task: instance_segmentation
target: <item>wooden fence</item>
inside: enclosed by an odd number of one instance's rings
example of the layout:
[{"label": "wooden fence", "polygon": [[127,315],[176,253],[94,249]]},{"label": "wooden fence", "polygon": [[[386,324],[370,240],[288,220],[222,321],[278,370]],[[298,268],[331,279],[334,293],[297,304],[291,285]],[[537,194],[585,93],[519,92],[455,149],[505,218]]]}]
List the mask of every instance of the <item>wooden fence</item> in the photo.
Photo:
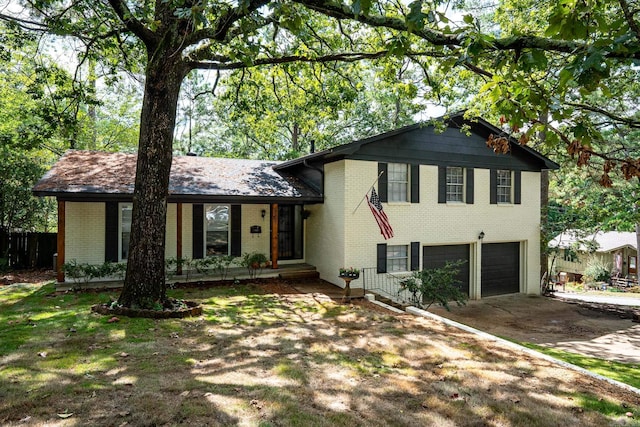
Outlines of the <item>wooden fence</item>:
[{"label": "wooden fence", "polygon": [[0,258],[8,259],[8,266],[13,269],[42,268],[53,268],[53,257],[57,247],[57,233],[42,233],[28,232],[8,233],[4,231],[0,231]]}]

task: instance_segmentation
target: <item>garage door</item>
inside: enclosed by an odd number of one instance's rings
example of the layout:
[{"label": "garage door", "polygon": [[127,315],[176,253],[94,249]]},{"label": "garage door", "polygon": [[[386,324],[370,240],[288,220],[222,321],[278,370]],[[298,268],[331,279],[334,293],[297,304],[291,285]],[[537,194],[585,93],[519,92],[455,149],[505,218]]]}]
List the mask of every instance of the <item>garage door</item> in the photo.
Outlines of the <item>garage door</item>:
[{"label": "garage door", "polygon": [[481,297],[514,293],[520,292],[520,242],[511,242],[509,243],[491,243],[482,245],[481,280]]},{"label": "garage door", "polygon": [[469,296],[469,262],[470,252],[469,245],[446,245],[444,246],[427,246],[423,247],[423,269],[436,268],[443,267],[447,261],[465,260],[465,264],[460,267],[460,271],[457,278],[462,284],[462,290]]}]

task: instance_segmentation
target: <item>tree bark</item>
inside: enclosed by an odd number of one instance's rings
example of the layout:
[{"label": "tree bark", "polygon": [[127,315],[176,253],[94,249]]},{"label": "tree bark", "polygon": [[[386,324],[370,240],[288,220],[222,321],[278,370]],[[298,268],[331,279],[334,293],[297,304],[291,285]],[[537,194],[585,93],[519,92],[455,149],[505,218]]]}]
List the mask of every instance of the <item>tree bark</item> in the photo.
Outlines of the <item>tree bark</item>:
[{"label": "tree bark", "polygon": [[173,136],[178,99],[181,83],[187,72],[179,54],[175,55],[171,49],[148,49],[149,58],[146,70],[145,90],[142,109],[135,186],[133,198],[132,222],[127,269],[123,288],[118,302],[124,306],[136,308],[150,308],[166,299],[165,267],[164,263],[165,253],[166,217],[169,178],[171,169]]}]

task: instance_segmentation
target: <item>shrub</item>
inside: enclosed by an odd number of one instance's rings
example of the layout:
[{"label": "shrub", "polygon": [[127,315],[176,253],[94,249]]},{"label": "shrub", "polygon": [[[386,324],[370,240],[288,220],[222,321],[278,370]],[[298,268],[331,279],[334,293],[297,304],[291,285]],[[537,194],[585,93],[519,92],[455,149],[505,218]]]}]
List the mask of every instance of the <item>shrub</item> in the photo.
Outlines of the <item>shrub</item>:
[{"label": "shrub", "polygon": [[255,252],[250,253],[245,253],[240,260],[240,266],[247,268],[250,278],[256,278],[262,270],[268,263],[268,259],[263,253]]},{"label": "shrub", "polygon": [[126,264],[122,263],[105,262],[105,263],[97,265],[85,263],[79,263],[75,260],[63,264],[62,269],[66,276],[72,279],[76,284],[83,283],[87,285],[91,279],[106,278],[115,276],[119,279],[123,279],[126,271]]},{"label": "shrub", "polygon": [[595,282],[609,281],[611,276],[611,264],[604,262],[600,258],[596,256],[592,256],[587,260],[587,264],[585,270],[584,269],[585,282],[590,282],[597,281]]},{"label": "shrub", "polygon": [[434,303],[440,303],[445,309],[450,310],[449,306],[449,302],[454,301],[460,306],[465,304],[468,297],[461,289],[462,283],[456,279],[460,268],[466,261],[460,260],[452,262],[447,262],[444,267],[438,268],[426,269],[421,271],[415,272],[410,276],[402,280],[400,292],[407,291],[411,294],[411,301],[418,306],[427,309]]},{"label": "shrub", "polygon": [[221,280],[225,280],[227,276],[230,266],[234,263],[235,259],[234,256],[226,255],[224,256],[215,256],[194,260],[193,259],[193,264],[197,272],[204,274],[210,274],[214,272],[220,276]]},{"label": "shrub", "polygon": [[191,272],[190,268],[192,264],[196,264],[192,260],[188,258],[176,257],[170,258],[165,258],[165,275],[167,280],[172,278],[177,274],[180,269],[185,273],[185,280],[188,282],[190,279]]}]

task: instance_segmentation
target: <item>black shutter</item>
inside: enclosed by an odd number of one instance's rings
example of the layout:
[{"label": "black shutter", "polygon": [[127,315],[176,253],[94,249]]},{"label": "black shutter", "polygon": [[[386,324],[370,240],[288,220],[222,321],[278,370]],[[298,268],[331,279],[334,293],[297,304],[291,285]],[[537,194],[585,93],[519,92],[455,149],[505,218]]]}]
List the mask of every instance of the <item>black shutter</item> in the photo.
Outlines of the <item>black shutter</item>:
[{"label": "black shutter", "polygon": [[378,173],[379,177],[378,182],[378,195],[381,202],[388,202],[388,176],[387,178],[388,167],[387,163],[378,163]]},{"label": "black shutter", "polygon": [[490,204],[497,204],[497,170],[491,169],[490,172]]},{"label": "black shutter", "polygon": [[386,273],[387,271],[387,244],[378,244],[377,247],[377,273]]},{"label": "black shutter", "polygon": [[105,262],[119,262],[119,247],[118,231],[119,227],[118,220],[118,202],[105,202]]},{"label": "black shutter", "polygon": [[521,204],[521,171],[517,170],[515,171],[514,172],[514,204]]},{"label": "black shutter", "polygon": [[420,176],[419,178],[420,165],[411,165],[411,175],[410,179],[411,183],[411,203],[420,203]]},{"label": "black shutter", "polygon": [[231,205],[231,241],[230,254],[237,257],[241,255],[241,205]]},{"label": "black shutter", "polygon": [[193,234],[192,241],[192,259],[200,259],[204,257],[204,208],[202,204],[193,204],[192,225],[192,230]]},{"label": "black shutter", "polygon": [[438,169],[438,203],[446,203],[446,166],[439,166]]},{"label": "black shutter", "polygon": [[472,168],[467,168],[466,171],[466,203],[469,204],[474,204],[474,169]]},{"label": "black shutter", "polygon": [[411,249],[410,247],[411,252],[410,257],[411,255],[411,263],[410,267],[411,271],[415,271],[419,270],[420,246],[420,242],[411,242]]}]

